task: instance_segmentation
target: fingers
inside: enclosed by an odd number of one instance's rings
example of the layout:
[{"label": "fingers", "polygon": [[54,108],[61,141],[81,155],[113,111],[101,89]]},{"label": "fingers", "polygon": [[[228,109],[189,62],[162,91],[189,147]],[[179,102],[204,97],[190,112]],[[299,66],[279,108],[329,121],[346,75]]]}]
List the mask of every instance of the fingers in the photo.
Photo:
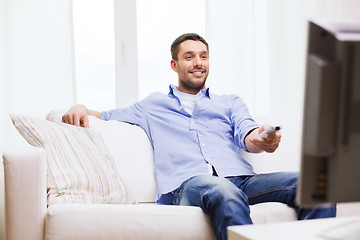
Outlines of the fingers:
[{"label": "fingers", "polygon": [[271,153],[276,152],[274,151],[278,148],[280,141],[275,143],[271,143],[271,144],[264,142],[266,141],[262,142],[259,141],[258,143],[255,139],[252,143],[258,147],[259,148],[266,152]]},{"label": "fingers", "polygon": [[87,115],[72,114],[68,113],[70,114],[65,114],[62,118],[62,122],[73,125],[82,127],[89,128],[89,120]]},{"label": "fingers", "polygon": [[271,153],[275,152],[275,151],[278,147],[280,143],[280,140],[276,142],[274,142],[271,144],[267,144],[263,145],[263,150],[266,152]]},{"label": "fingers", "polygon": [[275,152],[279,145],[281,140],[281,134],[282,133],[278,132],[275,134],[271,135],[264,139],[265,138],[262,138],[256,137],[250,140],[250,142],[259,148],[266,152],[271,153]]},{"label": "fingers", "polygon": [[65,123],[77,126],[80,126],[80,117],[78,115],[70,113],[65,114],[62,118],[62,121]]},{"label": "fingers", "polygon": [[89,126],[89,122],[86,110],[84,106],[80,105],[75,105],[66,113],[63,115],[62,120],[65,123],[77,126],[88,128]]},{"label": "fingers", "polygon": [[89,120],[87,115],[83,117],[80,124],[81,124],[82,127],[89,128]]},{"label": "fingers", "polygon": [[71,116],[72,115],[66,114],[64,116],[63,114],[62,121],[62,122],[73,125],[73,120]]},{"label": "fingers", "polygon": [[73,117],[73,123],[72,124],[76,126],[81,126],[81,122],[80,121],[81,117],[77,114],[74,114]]}]

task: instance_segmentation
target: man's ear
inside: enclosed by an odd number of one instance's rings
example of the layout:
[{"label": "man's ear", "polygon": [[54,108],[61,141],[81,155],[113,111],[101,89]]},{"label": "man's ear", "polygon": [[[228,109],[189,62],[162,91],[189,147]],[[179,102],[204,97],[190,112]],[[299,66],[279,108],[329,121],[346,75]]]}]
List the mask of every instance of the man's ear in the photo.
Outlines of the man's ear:
[{"label": "man's ear", "polygon": [[171,61],[171,68],[174,70],[172,71],[178,72],[177,66],[177,62],[173,59]]}]

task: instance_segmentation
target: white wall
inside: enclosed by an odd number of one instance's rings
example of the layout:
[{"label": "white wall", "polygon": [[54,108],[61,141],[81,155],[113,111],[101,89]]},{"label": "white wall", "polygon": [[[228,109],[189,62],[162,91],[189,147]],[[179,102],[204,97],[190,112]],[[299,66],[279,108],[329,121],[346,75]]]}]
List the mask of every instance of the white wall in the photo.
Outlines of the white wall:
[{"label": "white wall", "polygon": [[270,69],[270,74],[271,82],[270,86],[272,108],[270,116],[255,116],[261,121],[266,121],[283,125],[282,136],[282,140],[279,150],[274,154],[264,154],[253,164],[266,171],[299,170],[301,144],[304,85],[305,73],[305,61],[307,41],[307,23],[308,19],[319,18],[360,19],[360,1],[356,0],[333,0],[330,4],[328,0],[299,0],[295,1],[280,0],[276,1],[269,1],[268,19],[269,25]]},{"label": "white wall", "polygon": [[270,83],[269,72],[268,24],[268,0],[239,1],[237,0],[227,0],[223,1],[209,0],[206,3],[206,38],[210,46],[210,73],[207,81],[207,85],[213,93],[222,94],[235,94],[241,97],[246,103],[252,114],[271,114],[271,101],[262,101],[262,99],[269,99],[270,93],[267,89]]},{"label": "white wall", "polygon": [[[9,117],[10,113],[24,114],[36,117],[43,118],[49,110],[56,108],[67,108],[74,103],[73,90],[73,80],[70,25],[69,18],[70,9],[69,0],[61,1],[35,0],[0,0],[0,99],[0,130],[1,134],[0,143],[0,153],[9,148],[26,144],[12,125]],[[4,240],[4,206],[3,183],[3,165],[1,162],[0,167],[0,240]]]}]

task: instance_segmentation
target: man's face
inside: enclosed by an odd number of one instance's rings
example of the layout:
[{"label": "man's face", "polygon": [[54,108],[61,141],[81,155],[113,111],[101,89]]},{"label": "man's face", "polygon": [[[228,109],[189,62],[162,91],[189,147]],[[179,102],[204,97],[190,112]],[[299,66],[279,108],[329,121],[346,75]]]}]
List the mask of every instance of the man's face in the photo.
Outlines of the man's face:
[{"label": "man's face", "polygon": [[179,90],[186,93],[193,94],[197,94],[200,90],[205,88],[206,79],[208,75],[209,69],[209,54],[206,45],[200,41],[187,40],[181,43],[179,47],[178,60],[171,60],[171,66],[174,71],[178,73],[179,79]]}]

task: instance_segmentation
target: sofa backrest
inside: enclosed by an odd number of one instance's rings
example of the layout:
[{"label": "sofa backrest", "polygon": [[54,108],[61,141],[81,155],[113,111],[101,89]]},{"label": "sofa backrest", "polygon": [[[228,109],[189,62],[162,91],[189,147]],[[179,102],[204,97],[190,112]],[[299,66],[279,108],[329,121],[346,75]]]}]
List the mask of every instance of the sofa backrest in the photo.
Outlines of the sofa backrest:
[{"label": "sofa backrest", "polygon": [[90,128],[94,128],[100,132],[106,145],[114,159],[121,177],[128,190],[138,202],[154,202],[156,197],[156,187],[154,175],[154,164],[153,149],[145,132],[140,127],[126,123],[115,121],[104,121],[91,116],[90,115],[89,120]]},{"label": "sofa backrest", "polygon": [[[156,198],[156,185],[154,175],[154,164],[153,149],[149,140],[146,134],[140,127],[126,123],[115,121],[104,121],[92,116],[89,116],[89,126],[101,133],[103,139],[114,160],[118,170],[128,192],[139,202],[154,202]],[[61,118],[65,111],[61,110],[53,110],[46,116],[47,120],[57,122],[61,122]]]}]

